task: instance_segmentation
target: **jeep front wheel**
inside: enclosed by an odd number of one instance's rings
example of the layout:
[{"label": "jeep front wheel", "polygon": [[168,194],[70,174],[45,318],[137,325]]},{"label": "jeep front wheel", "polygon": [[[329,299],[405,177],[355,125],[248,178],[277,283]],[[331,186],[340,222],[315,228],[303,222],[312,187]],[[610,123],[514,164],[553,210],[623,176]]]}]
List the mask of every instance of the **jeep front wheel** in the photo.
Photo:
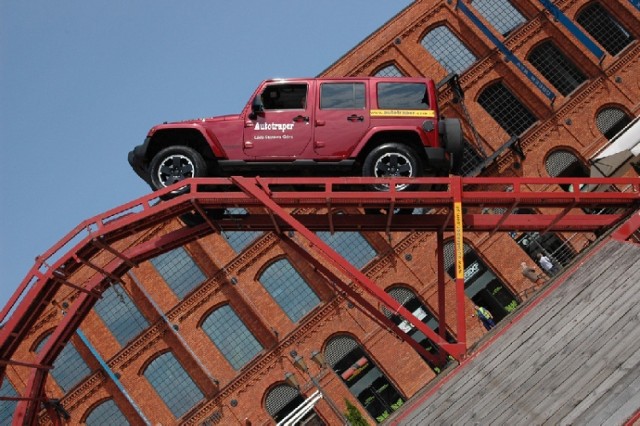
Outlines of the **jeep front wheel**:
[{"label": "jeep front wheel", "polygon": [[[154,156],[151,162],[150,167],[151,179],[154,189],[161,189],[188,178],[195,177],[202,177],[206,176],[207,166],[201,154],[192,148],[184,146],[173,146],[164,149]],[[180,193],[183,189],[176,191]]]},{"label": "jeep front wheel", "polygon": [[[413,150],[405,145],[396,143],[388,143],[377,147],[370,152],[365,159],[362,170],[363,177],[417,177],[421,175],[421,163],[420,159]],[[372,187],[378,191],[389,191],[389,185],[385,184],[377,184]],[[411,185],[407,184],[398,184],[395,189],[399,191],[408,189]]]}]

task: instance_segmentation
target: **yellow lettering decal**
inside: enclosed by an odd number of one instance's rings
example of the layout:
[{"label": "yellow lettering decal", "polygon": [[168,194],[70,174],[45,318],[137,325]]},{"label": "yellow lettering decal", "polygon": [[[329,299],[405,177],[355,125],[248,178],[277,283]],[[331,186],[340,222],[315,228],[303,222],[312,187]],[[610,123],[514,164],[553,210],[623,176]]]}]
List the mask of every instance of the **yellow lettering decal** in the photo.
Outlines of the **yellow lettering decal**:
[{"label": "yellow lettering decal", "polygon": [[460,279],[464,277],[464,244],[463,237],[462,208],[460,202],[455,202],[454,205],[455,247],[456,263],[456,279]]},{"label": "yellow lettering decal", "polygon": [[370,110],[370,116],[373,117],[420,117],[435,118],[435,110],[416,110],[380,109],[377,110]]}]

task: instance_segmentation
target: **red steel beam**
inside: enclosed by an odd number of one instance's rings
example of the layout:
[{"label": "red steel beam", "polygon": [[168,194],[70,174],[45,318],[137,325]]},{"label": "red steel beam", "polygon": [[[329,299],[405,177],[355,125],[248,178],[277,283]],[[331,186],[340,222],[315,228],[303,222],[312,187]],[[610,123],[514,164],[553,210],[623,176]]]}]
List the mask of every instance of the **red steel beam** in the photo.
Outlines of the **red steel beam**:
[{"label": "red steel beam", "polygon": [[[311,229],[352,230],[398,230],[429,229],[437,232],[441,242],[443,230],[455,230],[458,253],[463,228],[476,231],[519,230],[577,230],[592,231],[613,226],[633,213],[631,220],[617,235],[629,235],[640,228],[638,213],[640,179],[628,179],[444,178],[415,179],[421,184],[446,185],[449,189],[445,191],[396,192],[394,182],[405,182],[401,179],[347,178],[267,179],[232,178],[228,179],[191,179],[189,185],[190,192],[168,201],[157,201],[184,183],[138,199],[81,223],[38,259],[1,313],[0,349],[0,372],[3,379],[6,363],[22,361],[12,359],[13,354],[35,322],[49,305],[61,285],[58,271],[64,266],[65,276],[69,276],[89,258],[104,249],[117,257],[106,266],[94,268],[99,272],[82,285],[83,289],[40,353],[25,392],[32,401],[42,398],[46,372],[40,366],[51,366],[57,355],[93,306],[97,295],[116,278],[134,265],[215,231],[264,228],[278,230],[297,229],[323,257],[335,261],[344,273],[392,310],[411,321],[414,316],[311,233]],[[237,218],[213,222],[203,215],[205,224],[192,228],[184,228],[134,246],[122,253],[109,248],[110,244],[194,210],[202,214],[207,208],[248,207],[267,206],[269,224],[260,223],[260,215],[250,215],[243,221],[245,228],[240,227]],[[464,352],[466,333],[462,318],[464,310],[464,281],[456,273],[459,344],[450,344],[421,322],[414,325],[448,352],[460,357]],[[491,206],[508,208],[516,203],[522,207],[542,208],[551,207],[564,208],[560,214],[522,215],[496,215],[462,214],[462,205],[469,207]],[[577,187],[581,183],[596,186],[611,185],[626,186],[630,192],[569,193],[548,191],[546,187],[569,183]],[[449,213],[438,215],[403,216],[401,222],[393,214],[393,206],[447,208]],[[389,209],[386,216],[374,217],[331,214],[331,208],[378,207]],[[22,401],[14,424],[34,424],[38,405]],[[569,205],[578,208],[617,207],[622,211],[612,215],[569,214]],[[317,215],[293,215],[284,209],[297,207],[329,208],[328,220]],[[367,192],[366,187],[380,182],[389,183],[390,192]],[[273,188],[293,185],[311,185],[310,191],[289,192]],[[512,192],[488,191],[481,188],[510,184]],[[363,304],[370,314],[385,324],[379,311]],[[442,333],[445,329],[443,302],[439,300]],[[444,274],[439,253],[439,291]],[[532,191],[528,187],[544,185],[544,190]],[[210,192],[213,185],[219,188],[219,192]],[[457,273],[462,265],[458,261]]]}]

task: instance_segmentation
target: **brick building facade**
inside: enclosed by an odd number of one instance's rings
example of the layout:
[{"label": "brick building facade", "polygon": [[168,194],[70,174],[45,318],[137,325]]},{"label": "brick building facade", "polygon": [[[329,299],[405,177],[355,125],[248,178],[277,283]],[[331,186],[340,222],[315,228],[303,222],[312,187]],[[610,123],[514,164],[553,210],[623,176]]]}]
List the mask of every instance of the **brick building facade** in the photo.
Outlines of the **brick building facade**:
[{"label": "brick building facade", "polygon": [[[47,395],[58,398],[74,424],[161,424],[272,424],[316,392],[319,384],[326,396],[307,414],[308,424],[338,424],[347,399],[369,422],[382,421],[435,377],[443,366],[429,364],[407,345],[340,296],[323,277],[274,233],[229,232],[210,235],[141,264],[122,277],[122,283],[109,287],[58,358],[46,386]],[[468,175],[548,177],[589,176],[592,159],[617,132],[637,117],[640,106],[640,12],[636,2],[500,0],[449,1],[417,0],[324,71],[322,76],[404,75],[432,77],[439,85],[442,114],[462,119],[467,157],[463,172]],[[573,259],[595,236],[518,233],[500,234],[467,233],[465,239],[467,346],[475,344],[486,331],[473,315],[473,303],[489,308],[499,321],[527,298],[536,286],[521,274],[520,262],[534,265],[536,253],[548,254],[558,270]],[[336,250],[431,327],[436,328],[436,238],[429,233],[342,233],[321,236]],[[74,299],[74,291],[64,288],[20,349],[20,359],[34,358],[54,324],[63,320],[65,307]],[[28,377],[18,368],[8,368],[2,391],[4,395],[18,394]],[[453,266],[452,244],[445,240],[445,265]],[[453,302],[447,308],[447,324],[453,324],[457,308]],[[627,163],[614,173],[636,175]],[[418,333],[412,336],[435,352],[430,342]],[[301,358],[306,362],[307,373],[294,363]],[[11,403],[3,402],[2,417],[12,408]],[[325,363],[314,363],[316,353],[323,354]],[[382,310],[402,327],[402,320]],[[454,330],[446,330],[450,339],[456,339]],[[549,191],[573,190],[549,187]],[[40,421],[49,422],[44,411]],[[180,228],[178,222],[166,226]]]}]

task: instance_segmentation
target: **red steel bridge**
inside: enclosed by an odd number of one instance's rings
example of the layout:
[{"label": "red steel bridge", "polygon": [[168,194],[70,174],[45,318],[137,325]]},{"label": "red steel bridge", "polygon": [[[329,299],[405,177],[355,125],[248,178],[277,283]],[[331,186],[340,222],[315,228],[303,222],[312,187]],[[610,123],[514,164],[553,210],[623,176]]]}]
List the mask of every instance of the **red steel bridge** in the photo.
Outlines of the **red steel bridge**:
[{"label": "red steel bridge", "polygon": [[[382,326],[394,332],[428,360],[447,354],[461,360],[467,351],[464,306],[463,234],[468,231],[489,233],[517,231],[602,233],[615,229],[612,237],[622,240],[637,239],[640,228],[640,178],[420,178],[416,179],[336,178],[230,178],[191,179],[143,197],[82,222],[39,258],[2,311],[0,319],[0,380],[4,379],[7,365],[29,369],[29,381],[19,397],[2,397],[19,401],[12,424],[36,424],[38,412],[44,404],[55,424],[60,421],[44,390],[45,379],[56,358],[106,288],[119,281],[128,270],[153,257],[212,233],[224,231],[272,231],[322,273],[336,290]],[[315,235],[317,231],[433,232],[438,240],[438,320],[444,325],[438,335]],[[64,287],[78,294],[35,359],[17,359],[18,349],[34,325],[51,306],[57,292]],[[443,238],[445,233],[453,233],[456,256],[455,277],[456,343],[446,341]],[[443,350],[439,356],[429,353],[401,330],[364,296],[363,292],[409,321]],[[396,191],[396,185],[410,182],[419,189]],[[222,215],[226,208],[239,208],[251,213]],[[289,231],[295,231],[307,242],[303,245],[289,237]],[[389,191],[372,191],[372,185],[386,184]],[[399,214],[417,208],[423,208],[424,214]],[[176,227],[158,226],[169,222],[184,224]],[[325,265],[331,265],[339,271],[340,276]],[[377,214],[362,214],[373,209]]]}]

